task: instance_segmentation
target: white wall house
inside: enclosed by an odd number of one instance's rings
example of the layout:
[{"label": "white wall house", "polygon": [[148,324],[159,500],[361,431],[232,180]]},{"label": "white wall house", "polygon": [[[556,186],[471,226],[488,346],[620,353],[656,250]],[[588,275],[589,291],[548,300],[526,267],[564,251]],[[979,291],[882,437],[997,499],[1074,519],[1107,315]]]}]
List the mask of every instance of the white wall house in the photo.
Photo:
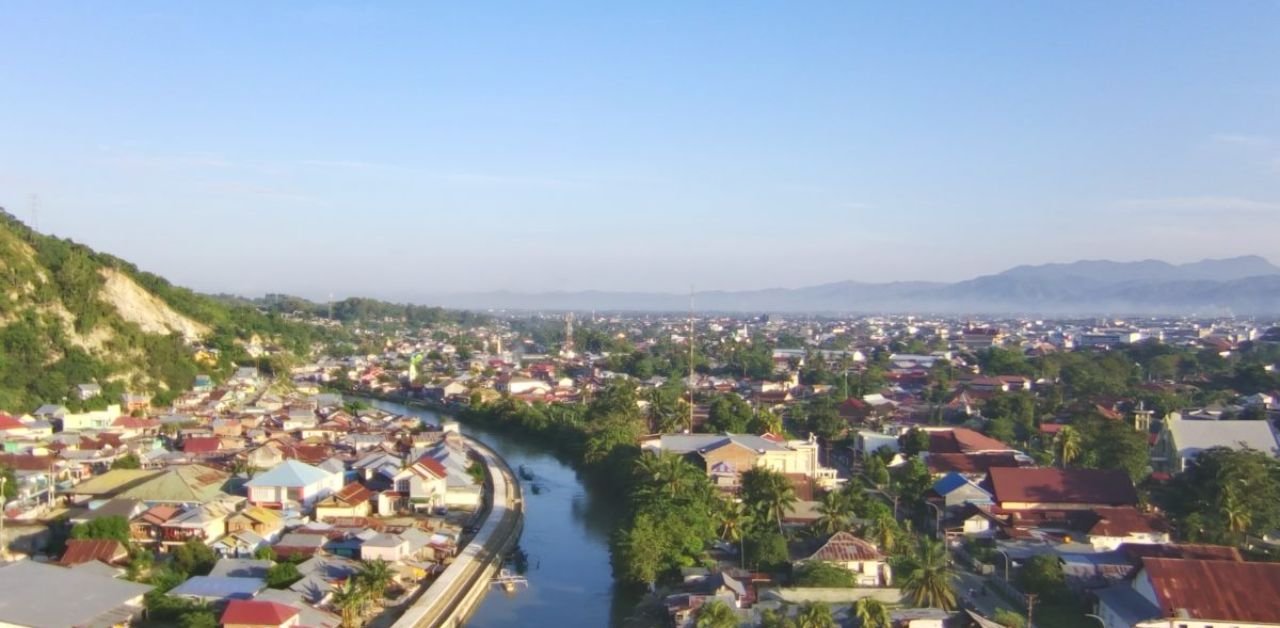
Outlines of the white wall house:
[{"label": "white wall house", "polygon": [[256,505],[279,507],[291,502],[296,503],[308,509],[316,502],[343,488],[343,474],[332,472],[294,460],[286,460],[268,471],[257,475],[247,483],[250,502]]}]

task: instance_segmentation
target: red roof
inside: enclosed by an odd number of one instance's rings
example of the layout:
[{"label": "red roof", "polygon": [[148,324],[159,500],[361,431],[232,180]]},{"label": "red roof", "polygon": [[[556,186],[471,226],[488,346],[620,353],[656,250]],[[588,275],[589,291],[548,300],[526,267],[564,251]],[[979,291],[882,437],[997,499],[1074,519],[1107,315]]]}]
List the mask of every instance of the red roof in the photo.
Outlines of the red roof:
[{"label": "red roof", "polygon": [[19,455],[15,454],[0,454],[0,466],[13,469],[16,471],[48,471],[53,462],[53,458],[49,456]]},{"label": "red roof", "polygon": [[990,469],[987,483],[997,502],[1002,504],[1011,502],[1074,504],[1108,506],[1130,506],[1138,504],[1138,496],[1129,476],[1122,470],[1039,468],[1016,468],[996,467]]},{"label": "red roof", "polygon": [[429,456],[424,456],[417,461],[417,462],[439,478],[447,478],[447,469],[439,462]]},{"label": "red roof", "polygon": [[150,429],[158,426],[160,422],[142,418],[125,415],[117,418],[113,423],[113,427],[118,427],[128,429]]},{"label": "red roof", "polygon": [[67,541],[65,551],[59,563],[68,566],[91,562],[95,560],[110,564],[128,557],[128,552],[122,543],[116,540],[92,539],[73,539]]},{"label": "red roof", "polygon": [[962,454],[930,454],[926,459],[926,465],[930,472],[936,474],[942,474],[953,472],[964,474],[987,473],[992,467],[1015,467],[1019,466],[1014,454],[980,454],[976,455]]},{"label": "red roof", "polygon": [[343,487],[343,488],[333,495],[334,498],[346,504],[355,505],[363,503],[369,500],[372,496],[372,492],[357,482],[352,482]]},{"label": "red roof", "polygon": [[299,609],[276,602],[257,600],[232,600],[228,604],[220,620],[223,625],[230,624],[278,626],[283,624],[299,614]]},{"label": "red roof", "polygon": [[0,430],[25,429],[27,426],[18,419],[9,415],[0,413]]},{"label": "red roof", "polygon": [[183,440],[182,448],[184,453],[209,453],[217,451],[221,449],[221,439],[217,437],[188,437]]},{"label": "red roof", "polygon": [[1123,537],[1136,533],[1144,533],[1163,532],[1168,531],[1163,521],[1157,516],[1149,515],[1139,512],[1136,508],[1125,507],[1123,508],[1096,508],[1092,511],[1097,517],[1096,521],[1088,531],[1091,536]]},{"label": "red roof", "polygon": [[1143,563],[1146,574],[1150,580],[1163,617],[1175,617],[1184,609],[1190,619],[1219,622],[1280,623],[1280,563],[1274,563],[1158,558],[1146,558]]},{"label": "red roof", "polygon": [[949,430],[932,430],[927,432],[930,440],[929,447],[929,454],[996,452],[1012,452],[1016,450],[1002,442],[967,428],[954,428]]}]

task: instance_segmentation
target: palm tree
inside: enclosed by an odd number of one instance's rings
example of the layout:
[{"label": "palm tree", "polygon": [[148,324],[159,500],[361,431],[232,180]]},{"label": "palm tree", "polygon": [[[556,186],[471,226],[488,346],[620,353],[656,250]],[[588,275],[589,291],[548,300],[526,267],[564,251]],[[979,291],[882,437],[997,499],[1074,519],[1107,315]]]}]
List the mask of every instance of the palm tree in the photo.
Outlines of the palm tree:
[{"label": "palm tree", "polygon": [[763,518],[771,518],[776,520],[780,533],[782,530],[782,519],[797,501],[795,490],[787,477],[779,472],[761,467],[755,467],[743,473],[741,477],[743,500]]},{"label": "palm tree", "polygon": [[710,601],[702,606],[697,613],[695,623],[695,628],[737,628],[740,623],[740,618],[728,605],[719,601]]},{"label": "palm tree", "polygon": [[672,497],[684,496],[696,484],[699,472],[681,456],[668,452],[660,452],[656,454],[644,454],[637,459],[637,471],[645,483],[641,490],[664,489]]},{"label": "palm tree", "polygon": [[361,617],[369,602],[369,595],[367,590],[356,582],[354,578],[348,578],[345,584],[335,590],[333,594],[332,604],[340,612],[343,628],[357,628],[362,624]]},{"label": "palm tree", "polygon": [[897,546],[900,533],[899,526],[892,516],[883,513],[873,521],[866,531],[868,537],[874,543],[886,554],[891,554]]},{"label": "palm tree", "polygon": [[646,414],[650,429],[659,433],[673,433],[680,427],[682,417],[678,412],[678,406],[672,398],[667,395],[659,388],[652,388],[646,392],[645,396],[648,403]]},{"label": "palm tree", "polygon": [[835,624],[831,608],[827,604],[818,602],[811,602],[803,605],[797,618],[797,628],[834,628]]},{"label": "palm tree", "polygon": [[941,541],[921,537],[913,553],[905,560],[901,589],[917,606],[934,607],[950,610],[955,607],[955,594],[951,584],[952,574],[947,558],[945,547]]},{"label": "palm tree", "polygon": [[1237,535],[1242,535],[1249,529],[1252,523],[1252,516],[1248,509],[1238,498],[1234,487],[1229,486],[1223,491],[1222,510],[1228,531]]},{"label": "palm tree", "polygon": [[854,613],[860,623],[861,628],[892,628],[892,620],[887,606],[882,602],[874,598],[866,597],[858,600],[853,607]]},{"label": "palm tree", "polygon": [[719,511],[721,529],[720,534],[723,539],[730,542],[735,542],[739,544],[740,561],[745,560],[744,539],[744,530],[751,522],[750,514],[741,502],[732,500],[720,500],[721,507]]},{"label": "palm tree", "polygon": [[852,506],[846,498],[839,493],[833,491],[826,494],[817,509],[820,516],[815,523],[816,530],[824,534],[831,534],[848,529],[852,521]]},{"label": "palm tree", "polygon": [[388,562],[381,559],[364,562],[355,575],[358,585],[366,589],[374,601],[382,600],[387,588],[394,582],[394,574]]},{"label": "palm tree", "polygon": [[1078,430],[1070,426],[1064,426],[1060,430],[1054,440],[1058,456],[1060,463],[1064,468],[1072,462],[1079,458],[1081,451],[1081,439]]}]

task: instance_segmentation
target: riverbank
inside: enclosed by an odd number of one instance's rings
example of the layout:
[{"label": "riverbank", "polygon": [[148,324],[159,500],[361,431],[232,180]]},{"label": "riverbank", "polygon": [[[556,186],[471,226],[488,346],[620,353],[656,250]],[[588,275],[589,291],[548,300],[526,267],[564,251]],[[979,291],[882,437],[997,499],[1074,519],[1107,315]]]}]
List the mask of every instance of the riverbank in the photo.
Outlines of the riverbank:
[{"label": "riverbank", "polygon": [[461,625],[488,593],[493,575],[501,568],[504,558],[517,544],[522,528],[524,507],[521,488],[508,464],[493,450],[473,438],[467,438],[468,444],[484,463],[489,500],[488,511],[476,534],[455,559],[391,628],[449,627]]},{"label": "riverbank", "polygon": [[[634,610],[644,588],[615,584],[611,563],[610,537],[625,520],[625,496],[600,479],[595,470],[581,463],[580,456],[553,445],[549,438],[532,435],[523,426],[478,420],[473,413],[440,412],[439,404],[421,403],[405,404],[393,399],[381,400],[370,397],[365,400],[384,411],[418,416],[429,425],[457,418],[463,433],[487,444],[514,469],[523,469],[529,480],[517,479],[522,484],[525,510],[519,547],[509,567],[527,578],[529,586],[509,595],[499,590],[484,598],[466,623],[471,628],[499,628],[515,625],[547,625],[622,626]],[[362,398],[352,393],[351,400]]]}]

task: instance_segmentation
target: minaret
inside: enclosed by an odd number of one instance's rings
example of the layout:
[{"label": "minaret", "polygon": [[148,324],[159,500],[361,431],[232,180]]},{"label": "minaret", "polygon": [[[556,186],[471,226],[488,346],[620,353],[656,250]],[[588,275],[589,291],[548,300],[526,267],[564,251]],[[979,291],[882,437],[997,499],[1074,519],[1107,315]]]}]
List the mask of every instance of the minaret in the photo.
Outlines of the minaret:
[{"label": "minaret", "polygon": [[561,351],[562,356],[568,358],[575,358],[573,334],[573,312],[568,312],[565,318],[565,339]]}]

